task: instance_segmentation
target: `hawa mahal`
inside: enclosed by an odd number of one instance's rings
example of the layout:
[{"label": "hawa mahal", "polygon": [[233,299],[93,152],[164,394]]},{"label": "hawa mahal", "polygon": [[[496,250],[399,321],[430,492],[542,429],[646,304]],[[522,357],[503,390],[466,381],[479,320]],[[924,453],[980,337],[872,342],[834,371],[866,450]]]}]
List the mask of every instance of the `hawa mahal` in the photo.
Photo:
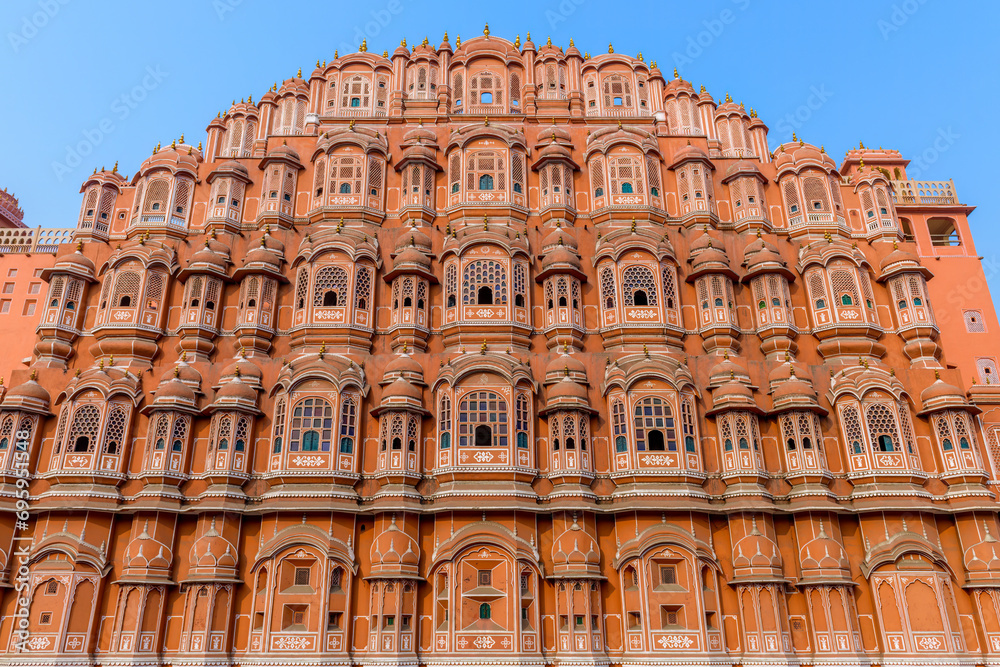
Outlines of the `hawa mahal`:
[{"label": "hawa mahal", "polygon": [[765,121],[726,94],[722,100],[639,57],[501,39],[487,32],[473,39],[402,45],[393,52],[339,54],[217,114],[202,137],[161,142],[128,178],[116,165],[85,178],[76,229],[30,229],[11,194],[0,196],[0,326],[4,334],[0,416],[0,666],[309,666],[1000,665],[1000,443],[999,326],[963,205],[951,181],[912,181],[899,151],[858,145],[838,164],[822,147],[797,139],[772,147]]}]

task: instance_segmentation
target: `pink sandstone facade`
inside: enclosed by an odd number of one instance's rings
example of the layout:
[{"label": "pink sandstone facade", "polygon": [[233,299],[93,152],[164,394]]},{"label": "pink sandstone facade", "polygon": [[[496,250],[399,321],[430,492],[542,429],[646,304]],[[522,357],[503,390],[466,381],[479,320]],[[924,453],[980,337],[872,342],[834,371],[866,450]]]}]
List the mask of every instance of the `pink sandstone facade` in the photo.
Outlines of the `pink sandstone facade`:
[{"label": "pink sandstone facade", "polygon": [[[838,166],[823,148],[797,139],[772,148],[765,122],[726,95],[724,101],[638,58],[502,39],[487,33],[474,39],[339,56],[233,105],[209,123],[205,137],[159,145],[129,179],[115,167],[85,180],[75,242],[34,250],[2,246],[20,315],[0,314],[0,325],[33,329],[4,342],[0,419],[0,491],[8,520],[0,522],[0,665],[856,665],[1000,665],[1000,558],[996,487],[1000,474],[999,329],[966,216],[951,183],[907,180],[907,160],[896,151],[858,146]],[[31,283],[41,281],[33,315],[23,313]]]}]

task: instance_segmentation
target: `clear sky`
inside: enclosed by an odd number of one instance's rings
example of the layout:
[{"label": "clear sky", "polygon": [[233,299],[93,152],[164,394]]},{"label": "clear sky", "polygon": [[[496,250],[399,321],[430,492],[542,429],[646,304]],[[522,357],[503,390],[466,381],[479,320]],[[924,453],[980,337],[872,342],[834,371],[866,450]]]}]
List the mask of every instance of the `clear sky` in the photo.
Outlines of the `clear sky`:
[{"label": "clear sky", "polygon": [[825,148],[839,162],[847,149],[859,143],[898,149],[911,160],[910,177],[954,180],[960,201],[978,207],[971,217],[973,232],[994,295],[1000,296],[1000,206],[992,161],[1000,140],[998,69],[1000,54],[996,32],[1000,3],[933,0],[868,0],[864,2],[818,2],[746,0],[672,0],[650,3],[595,0],[559,0],[480,2],[393,0],[342,2],[251,0],[90,1],[86,0],[1,0],[0,77],[5,93],[0,109],[0,185],[19,196],[28,226],[62,227],[75,225],[80,205],[79,185],[94,168],[120,161],[120,170],[130,176],[158,142],[168,143],[183,132],[191,143],[203,140],[206,124],[235,98],[259,97],[272,85],[340,52],[356,50],[363,36],[372,52],[392,51],[403,40],[439,43],[446,29],[451,39],[480,35],[487,20],[493,35],[510,38],[530,32],[536,44],[551,40],[564,48],[572,37],[579,49],[597,55],[613,44],[617,53],[642,54],[669,76],[674,66],[697,87],[703,84],[718,100],[727,92],[756,111],[769,128],[771,147],[796,135]]}]

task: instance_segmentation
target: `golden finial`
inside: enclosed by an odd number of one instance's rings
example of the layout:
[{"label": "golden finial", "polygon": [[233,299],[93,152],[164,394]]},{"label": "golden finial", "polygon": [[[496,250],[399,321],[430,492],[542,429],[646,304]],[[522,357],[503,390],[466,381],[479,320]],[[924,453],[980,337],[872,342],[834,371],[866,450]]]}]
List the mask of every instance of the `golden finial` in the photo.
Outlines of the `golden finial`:
[{"label": "golden finial", "polygon": [[407,41],[405,38],[401,40],[400,45],[401,47],[405,48],[407,45]]},{"label": "golden finial", "polygon": [[644,356],[648,359],[650,355],[649,354],[648,348],[646,344],[643,345],[643,350]]},{"label": "golden finial", "polygon": [[389,56],[388,51],[386,50],[383,51],[383,56],[384,58],[388,58]]},{"label": "golden finial", "polygon": [[103,371],[104,367],[104,361],[102,358],[99,362],[99,369]]},{"label": "golden finial", "polygon": [[406,340],[404,341],[402,349],[402,354],[407,354],[407,349],[408,349]]},{"label": "golden finial", "polygon": [[316,62],[316,67],[317,69],[320,68],[321,64],[320,60],[318,58]]},{"label": "golden finial", "polygon": [[239,366],[236,366],[234,374],[236,378],[240,378],[242,374],[241,370]]},{"label": "golden finial", "polygon": [[485,355],[487,351],[487,345],[485,341],[484,341],[481,346],[480,353],[481,355]]},{"label": "golden finial", "polygon": [[82,373],[81,369],[77,368],[75,371],[74,376],[78,378]]},{"label": "golden finial", "polygon": [[349,127],[349,128],[352,132],[354,129],[355,124],[355,120],[352,119],[350,122]]},{"label": "golden finial", "polygon": [[530,42],[531,40],[531,38],[530,31],[526,33],[526,42]]},{"label": "golden finial", "polygon": [[798,140],[797,136],[795,132],[793,132],[792,138],[793,142]]},{"label": "golden finial", "polygon": [[197,149],[200,151],[202,151],[202,143],[200,140],[197,146]]},{"label": "golden finial", "polygon": [[608,52],[609,54],[613,54],[614,52],[614,48],[612,44],[610,43],[609,42]]},{"label": "golden finial", "polygon": [[443,37],[443,42],[447,43],[448,41],[448,35],[447,31],[445,31]]},{"label": "golden finial", "polygon": [[622,124],[621,120],[618,120],[618,129],[621,130],[622,128]]},{"label": "golden finial", "polygon": [[939,370],[936,369],[935,372],[935,378],[936,380],[940,380],[940,374]]},{"label": "golden finial", "polygon": [[425,36],[425,37],[423,40],[421,45],[426,47],[429,43],[429,40],[427,36]]},{"label": "golden finial", "polygon": [[485,214],[483,220],[483,227],[484,231],[488,231],[488,218]]},{"label": "golden finial", "polygon": [[484,118],[484,126],[489,126],[489,121],[488,116]]},{"label": "golden finial", "polygon": [[339,59],[339,50],[335,50],[334,59]]},{"label": "golden finial", "polygon": [[644,60],[643,56],[641,52],[639,52],[637,56],[637,58],[640,62],[644,62]]},{"label": "golden finial", "polygon": [[326,350],[326,346],[325,342],[323,342],[319,350],[318,355],[321,360],[324,358]]},{"label": "golden finial", "polygon": [[456,35],[456,48],[460,47],[461,45],[461,39],[460,35]]},{"label": "golden finial", "polygon": [[302,74],[301,67],[300,67],[297,72],[297,78],[301,78]]},{"label": "golden finial", "polygon": [[679,75],[678,70],[675,66],[673,73],[674,79],[679,79]]},{"label": "golden finial", "polygon": [[546,46],[547,46],[551,47],[552,45],[551,37],[549,35],[547,38]]},{"label": "golden finial", "polygon": [[484,27],[484,31],[483,32],[484,36],[488,38],[490,34],[488,23],[486,23]]},{"label": "golden finial", "polygon": [[178,378],[179,376],[179,367],[178,367],[175,366],[174,370],[173,368],[173,376],[174,378]]},{"label": "golden finial", "polygon": [[33,369],[29,377],[30,380],[33,381],[35,380],[37,376],[37,372],[34,370]]},{"label": "golden finial", "polygon": [[367,40],[365,39],[364,38],[359,48],[359,51],[363,53],[368,51],[367,50]]},{"label": "golden finial", "polygon": [[575,47],[574,39],[572,38],[570,38],[569,42],[569,46],[571,47]]}]

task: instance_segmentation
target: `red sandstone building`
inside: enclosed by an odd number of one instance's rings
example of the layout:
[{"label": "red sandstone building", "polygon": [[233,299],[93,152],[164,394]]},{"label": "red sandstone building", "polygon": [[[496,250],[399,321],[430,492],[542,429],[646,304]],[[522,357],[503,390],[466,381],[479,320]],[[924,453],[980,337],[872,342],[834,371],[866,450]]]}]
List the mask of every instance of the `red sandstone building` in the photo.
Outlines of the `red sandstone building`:
[{"label": "red sandstone building", "polygon": [[[4,504],[15,510],[17,433],[27,434],[31,519],[0,523],[3,665],[329,665],[1000,664],[1000,557],[995,484],[1000,475],[997,321],[962,205],[951,183],[907,180],[907,160],[896,151],[857,147],[839,165],[820,147],[797,140],[771,148],[763,120],[639,59],[486,36],[337,57],[218,114],[201,140],[158,146],[129,179],[117,169],[97,171],[84,182],[75,245],[2,249],[17,303],[0,323],[29,322],[35,333],[5,344],[0,446]],[[17,634],[19,598],[29,598],[25,635]],[[42,282],[32,316],[23,307],[32,282]]]}]

